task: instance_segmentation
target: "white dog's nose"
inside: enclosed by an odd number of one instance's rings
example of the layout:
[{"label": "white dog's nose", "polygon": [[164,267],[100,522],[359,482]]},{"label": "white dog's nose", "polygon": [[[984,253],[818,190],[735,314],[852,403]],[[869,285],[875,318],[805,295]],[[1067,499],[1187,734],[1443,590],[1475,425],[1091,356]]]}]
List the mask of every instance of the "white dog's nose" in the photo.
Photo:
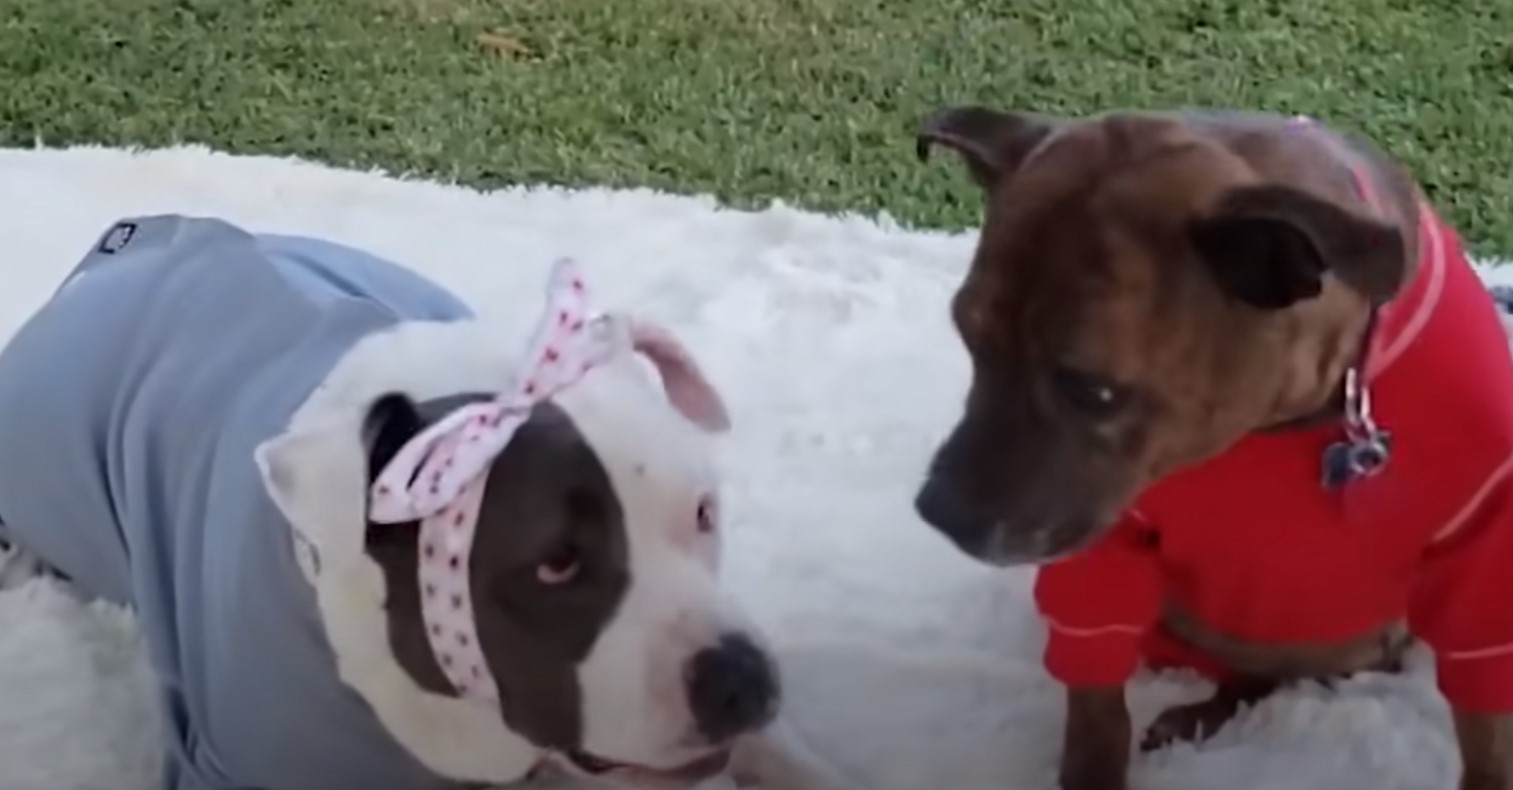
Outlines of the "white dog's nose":
[{"label": "white dog's nose", "polygon": [[744,634],[726,634],[715,647],[706,648],[693,655],[685,669],[689,703],[698,732],[711,743],[725,743],[739,735],[759,729],[770,721],[777,711],[779,695],[779,683],[773,663],[769,656]]}]

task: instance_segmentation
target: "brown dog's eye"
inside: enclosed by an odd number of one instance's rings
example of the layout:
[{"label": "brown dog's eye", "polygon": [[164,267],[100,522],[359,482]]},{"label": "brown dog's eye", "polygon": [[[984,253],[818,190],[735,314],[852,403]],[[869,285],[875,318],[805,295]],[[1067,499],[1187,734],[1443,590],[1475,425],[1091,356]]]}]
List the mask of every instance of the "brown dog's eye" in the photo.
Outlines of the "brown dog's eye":
[{"label": "brown dog's eye", "polygon": [[717,519],[718,515],[713,495],[706,495],[700,501],[696,510],[698,531],[702,534],[710,534],[714,532],[718,523]]},{"label": "brown dog's eye", "polygon": [[544,562],[537,566],[536,572],[537,578],[542,584],[554,586],[564,584],[576,578],[581,568],[581,555],[577,547],[567,544],[554,551]]},{"label": "brown dog's eye", "polygon": [[1120,385],[1096,375],[1066,367],[1059,367],[1052,374],[1052,384],[1059,398],[1072,407],[1098,420],[1113,416],[1123,409],[1129,399],[1128,390]]}]

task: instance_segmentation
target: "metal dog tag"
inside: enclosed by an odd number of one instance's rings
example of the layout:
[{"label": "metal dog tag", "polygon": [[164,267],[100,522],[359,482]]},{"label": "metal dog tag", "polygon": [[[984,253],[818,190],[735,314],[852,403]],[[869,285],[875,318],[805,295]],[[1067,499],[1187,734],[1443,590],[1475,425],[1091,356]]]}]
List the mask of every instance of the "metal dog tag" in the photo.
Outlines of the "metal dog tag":
[{"label": "metal dog tag", "polygon": [[1322,460],[1322,483],[1326,490],[1332,490],[1348,483],[1375,475],[1388,463],[1391,453],[1391,433],[1377,426],[1372,417],[1370,394],[1356,367],[1346,371],[1345,384],[1345,439],[1326,448]]},{"label": "metal dog tag", "polygon": [[1391,454],[1391,434],[1385,431],[1375,430],[1367,437],[1347,439],[1330,445],[1323,454],[1323,487],[1332,490],[1351,482],[1373,476],[1386,466]]}]

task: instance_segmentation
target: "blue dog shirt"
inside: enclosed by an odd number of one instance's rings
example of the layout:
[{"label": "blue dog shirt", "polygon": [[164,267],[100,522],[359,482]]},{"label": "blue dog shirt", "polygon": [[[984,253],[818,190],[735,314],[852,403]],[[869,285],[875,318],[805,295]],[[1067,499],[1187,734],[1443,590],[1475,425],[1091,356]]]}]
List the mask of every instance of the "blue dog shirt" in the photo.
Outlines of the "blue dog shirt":
[{"label": "blue dog shirt", "polygon": [[119,222],[103,234],[63,286],[0,352],[0,523],[5,535],[70,577],[84,591],[134,608],[140,620],[165,705],[171,739],[166,786],[172,790],[425,790],[453,786],[425,768],[384,729],[362,697],[339,680],[310,587],[296,562],[289,526],[265,491],[253,458],[257,444],[278,433],[338,360],[361,338],[407,320],[451,321],[471,317],[465,304],[414,273],[355,249],[308,238],[250,234],[224,221],[153,215]]}]

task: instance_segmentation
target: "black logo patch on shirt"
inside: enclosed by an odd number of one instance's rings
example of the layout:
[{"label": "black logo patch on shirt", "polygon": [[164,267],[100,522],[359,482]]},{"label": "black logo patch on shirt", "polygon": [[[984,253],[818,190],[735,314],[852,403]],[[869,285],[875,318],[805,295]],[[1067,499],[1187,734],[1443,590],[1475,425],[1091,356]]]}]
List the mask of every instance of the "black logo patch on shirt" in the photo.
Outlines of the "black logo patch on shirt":
[{"label": "black logo patch on shirt", "polygon": [[1513,285],[1492,285],[1487,288],[1494,301],[1502,312],[1507,315],[1513,315]]},{"label": "black logo patch on shirt", "polygon": [[130,243],[137,230],[137,224],[124,222],[116,225],[109,230],[98,245],[98,252],[105,254],[116,254]]}]

